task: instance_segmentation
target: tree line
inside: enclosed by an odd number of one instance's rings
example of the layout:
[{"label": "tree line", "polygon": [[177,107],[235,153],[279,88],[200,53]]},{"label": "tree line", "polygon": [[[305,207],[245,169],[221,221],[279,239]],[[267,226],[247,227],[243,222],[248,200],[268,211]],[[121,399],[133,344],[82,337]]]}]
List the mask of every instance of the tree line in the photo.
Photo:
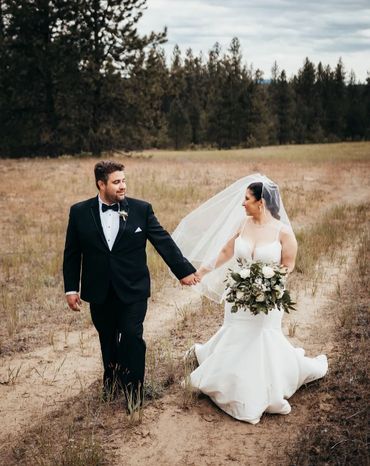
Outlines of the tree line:
[{"label": "tree line", "polygon": [[264,80],[262,71],[246,66],[238,38],[234,38],[225,53],[217,42],[207,54],[195,56],[190,48],[183,54],[176,45],[169,61],[161,45],[166,41],[166,29],[141,36],[136,27],[146,9],[146,0],[0,0],[0,157],[17,157],[43,155],[54,156],[87,152],[97,155],[103,151],[151,148],[246,147],[280,144],[327,142],[370,139],[370,74],[365,83],[358,83],[353,72],[348,75],[340,58],[335,68],[320,63],[316,65],[307,58],[294,76],[289,77],[274,63],[270,80]]}]

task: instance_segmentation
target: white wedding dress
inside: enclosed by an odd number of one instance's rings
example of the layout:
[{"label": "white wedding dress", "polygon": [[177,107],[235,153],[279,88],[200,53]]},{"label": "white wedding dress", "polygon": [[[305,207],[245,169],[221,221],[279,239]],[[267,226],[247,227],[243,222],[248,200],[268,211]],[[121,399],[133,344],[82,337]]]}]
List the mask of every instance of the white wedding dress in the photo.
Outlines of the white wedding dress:
[{"label": "white wedding dress", "polygon": [[[193,346],[199,365],[190,375],[190,385],[207,395],[224,411],[236,419],[254,424],[258,423],[264,412],[271,413],[287,414],[292,410],[288,400],[301,385],[323,377],[328,368],[326,355],[321,355],[314,358],[305,357],[303,349],[293,347],[283,334],[281,326],[283,311],[276,309],[266,314],[252,315],[249,310],[231,313],[231,303],[225,302],[224,324],[204,345],[198,344]],[[279,229],[274,241],[255,247],[253,253],[247,239],[240,236],[235,240],[234,257],[281,263],[281,244],[278,240]]]}]

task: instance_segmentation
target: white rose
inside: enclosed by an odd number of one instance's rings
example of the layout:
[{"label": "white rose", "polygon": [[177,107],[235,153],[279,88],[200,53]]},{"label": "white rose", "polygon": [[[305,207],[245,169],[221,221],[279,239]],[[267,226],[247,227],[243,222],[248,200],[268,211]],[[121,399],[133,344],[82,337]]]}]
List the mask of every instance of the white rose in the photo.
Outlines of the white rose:
[{"label": "white rose", "polygon": [[281,299],[283,297],[284,293],[284,291],[283,290],[279,291],[279,292],[277,296],[278,299]]},{"label": "white rose", "polygon": [[264,277],[269,279],[270,278],[274,276],[275,274],[274,270],[270,267],[268,266],[264,266],[262,269],[262,273]]},{"label": "white rose", "polygon": [[244,295],[245,294],[241,291],[237,291],[236,296],[237,299],[239,300],[243,299]]},{"label": "white rose", "polygon": [[242,279],[246,279],[246,278],[250,277],[250,269],[247,269],[245,268],[241,270],[239,274]]},{"label": "white rose", "polygon": [[263,289],[263,285],[258,283],[254,283],[253,285],[253,289],[256,291],[262,291]]},{"label": "white rose", "polygon": [[265,299],[265,297],[263,293],[261,293],[256,296],[256,301],[259,302],[263,302]]}]

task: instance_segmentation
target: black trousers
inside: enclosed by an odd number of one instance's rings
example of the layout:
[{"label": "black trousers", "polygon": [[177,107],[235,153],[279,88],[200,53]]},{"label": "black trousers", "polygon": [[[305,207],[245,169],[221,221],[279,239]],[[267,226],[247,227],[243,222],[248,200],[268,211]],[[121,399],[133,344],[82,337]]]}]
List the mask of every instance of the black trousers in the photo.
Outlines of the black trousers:
[{"label": "black trousers", "polygon": [[142,400],[142,394],[145,371],[145,361],[146,345],[143,339],[143,322],[145,318],[147,307],[147,300],[126,304],[120,301],[112,286],[111,286],[105,302],[101,304],[90,303],[92,321],[99,334],[104,370],[104,390],[106,395],[110,394],[115,395],[118,391],[123,390],[127,396],[133,396],[136,401],[138,395]]}]

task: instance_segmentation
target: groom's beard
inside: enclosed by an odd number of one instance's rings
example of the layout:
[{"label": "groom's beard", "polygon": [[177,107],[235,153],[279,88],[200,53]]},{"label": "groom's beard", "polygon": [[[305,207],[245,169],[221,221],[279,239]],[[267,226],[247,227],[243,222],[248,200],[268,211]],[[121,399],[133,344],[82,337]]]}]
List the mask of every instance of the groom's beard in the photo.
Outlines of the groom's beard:
[{"label": "groom's beard", "polygon": [[109,202],[109,204],[119,203],[121,201],[125,198],[125,192],[121,193],[117,193],[113,195],[105,196],[107,201]]},{"label": "groom's beard", "polygon": [[118,202],[118,203],[124,199],[125,197],[125,191],[124,193],[118,194],[116,196],[116,200],[113,202]]}]

